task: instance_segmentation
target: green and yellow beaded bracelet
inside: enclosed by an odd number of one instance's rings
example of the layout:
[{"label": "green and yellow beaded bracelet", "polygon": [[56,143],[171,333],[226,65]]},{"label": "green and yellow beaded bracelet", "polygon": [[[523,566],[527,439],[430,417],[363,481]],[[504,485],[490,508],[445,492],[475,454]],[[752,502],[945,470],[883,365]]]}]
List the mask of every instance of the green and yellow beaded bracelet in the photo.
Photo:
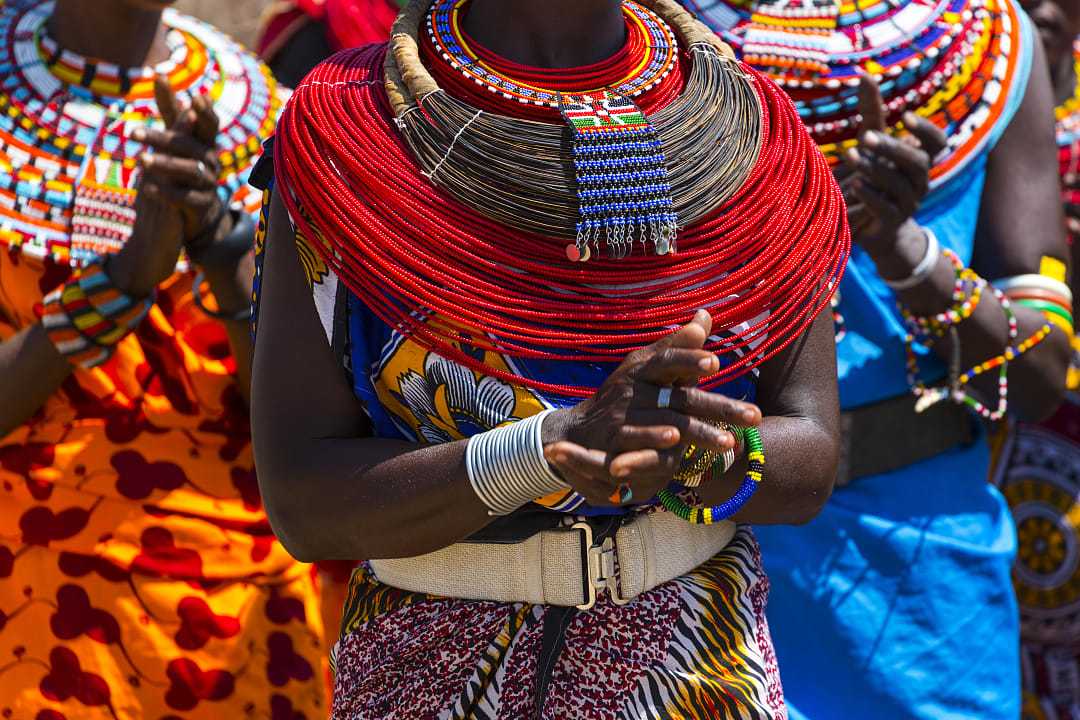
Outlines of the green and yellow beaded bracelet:
[{"label": "green and yellow beaded bracelet", "polygon": [[729,518],[739,511],[750,499],[763,479],[765,462],[762,439],[758,428],[751,427],[733,429],[747,449],[748,469],[741,485],[734,495],[723,503],[715,506],[690,506],[668,489],[661,490],[658,494],[659,501],[666,510],[693,524],[712,524]]}]

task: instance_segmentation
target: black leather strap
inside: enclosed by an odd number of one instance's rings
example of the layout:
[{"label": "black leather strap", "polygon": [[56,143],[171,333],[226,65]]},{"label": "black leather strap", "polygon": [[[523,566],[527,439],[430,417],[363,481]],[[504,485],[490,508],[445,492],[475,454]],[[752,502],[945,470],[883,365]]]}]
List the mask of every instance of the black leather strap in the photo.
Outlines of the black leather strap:
[{"label": "black leather strap", "polygon": [[842,452],[837,483],[839,487],[857,479],[896,470],[932,457],[974,440],[976,419],[961,406],[947,401],[938,403],[922,413],[915,413],[915,398],[909,394],[843,413],[841,417]]}]

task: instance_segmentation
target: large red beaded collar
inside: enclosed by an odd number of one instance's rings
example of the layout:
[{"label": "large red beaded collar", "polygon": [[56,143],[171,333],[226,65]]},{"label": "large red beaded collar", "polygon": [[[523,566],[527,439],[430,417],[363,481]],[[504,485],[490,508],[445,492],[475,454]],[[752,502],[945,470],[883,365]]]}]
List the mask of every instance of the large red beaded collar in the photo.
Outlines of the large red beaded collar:
[{"label": "large red beaded collar", "polygon": [[[432,1],[416,0],[399,20],[391,47],[346,51],[316,69],[298,89],[283,113],[275,146],[275,169],[282,198],[294,221],[342,282],[392,328],[447,359],[497,378],[564,395],[585,396],[589,388],[546,383],[516,374],[513,357],[575,363],[612,362],[657,339],[704,307],[714,315],[716,334],[708,346],[727,360],[724,369],[704,385],[712,388],[748,372],[790,344],[824,308],[844,269],[850,246],[842,198],[824,160],[802,126],[791,103],[776,86],[723,55],[723,46],[672,1],[652,0],[647,5],[673,27],[682,52],[690,52],[702,87],[690,112],[674,103],[651,119],[664,149],[681,225],[677,252],[659,255],[628,248],[628,252],[596,254],[588,264],[568,261],[564,246],[574,236],[577,213],[573,136],[561,124],[496,115],[449,96],[420,63],[418,31]],[[696,140],[702,118],[719,123],[709,137],[730,143],[719,173],[709,143],[693,142],[676,157],[669,147]],[[509,369],[484,365],[485,350],[511,359]],[[568,199],[553,193],[548,185],[562,182]]]}]

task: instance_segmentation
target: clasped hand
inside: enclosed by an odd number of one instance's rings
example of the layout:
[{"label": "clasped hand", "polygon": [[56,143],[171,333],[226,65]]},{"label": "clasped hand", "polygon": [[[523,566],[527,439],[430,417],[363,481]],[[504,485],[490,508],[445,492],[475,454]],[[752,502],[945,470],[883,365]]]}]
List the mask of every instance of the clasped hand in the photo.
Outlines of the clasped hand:
[{"label": "clasped hand", "polygon": [[[566,482],[595,506],[613,505],[612,496],[620,485],[629,485],[634,498],[641,501],[652,498],[673,480],[689,444],[719,453],[736,445],[733,434],[717,426],[718,422],[740,427],[760,425],[762,416],[757,406],[695,387],[702,379],[715,374],[720,368],[717,356],[703,348],[711,333],[712,322],[709,313],[699,310],[691,322],[646,348],[631,353],[593,396],[571,409],[554,414],[545,424],[545,457]],[[660,390],[671,387],[670,399],[666,407],[660,407]]]}]

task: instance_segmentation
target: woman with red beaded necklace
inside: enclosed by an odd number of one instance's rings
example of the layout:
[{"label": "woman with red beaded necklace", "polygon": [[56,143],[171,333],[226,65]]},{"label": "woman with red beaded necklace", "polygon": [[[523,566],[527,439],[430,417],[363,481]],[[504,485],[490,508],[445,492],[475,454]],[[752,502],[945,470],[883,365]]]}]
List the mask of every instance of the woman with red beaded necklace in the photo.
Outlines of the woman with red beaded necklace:
[{"label": "woman with red beaded necklace", "polygon": [[728,48],[671,1],[415,0],[399,17],[389,44],[338,53],[299,85],[278,126],[271,167],[256,169],[257,182],[268,186],[258,290],[252,419],[261,485],[275,529],[288,549],[303,560],[364,558],[353,578],[337,647],[334,717],[693,718],[783,718],[783,695],[763,615],[768,585],[748,523],[801,523],[813,516],[828,494],[836,463],[836,399],[828,297],[844,268],[849,245],[839,190],[782,92],[731,59]]}]

